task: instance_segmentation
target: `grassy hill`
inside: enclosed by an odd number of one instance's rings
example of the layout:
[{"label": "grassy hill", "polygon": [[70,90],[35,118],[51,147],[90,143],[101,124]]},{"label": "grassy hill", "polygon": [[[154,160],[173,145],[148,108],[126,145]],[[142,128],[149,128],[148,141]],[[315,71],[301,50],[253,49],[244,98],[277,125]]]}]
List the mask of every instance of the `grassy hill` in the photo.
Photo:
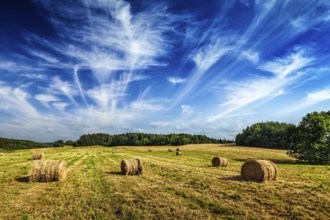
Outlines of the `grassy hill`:
[{"label": "grassy hill", "polygon": [[[27,182],[32,162],[30,153],[36,150],[20,150],[0,156],[0,219],[163,219],[205,219],[209,218],[228,219],[330,219],[330,166],[322,166],[295,164],[293,159],[287,156],[285,150],[277,150],[241,147],[230,145],[208,144],[210,145],[192,145],[182,146],[183,156],[175,156],[175,152],[167,152],[168,147],[117,147],[109,148],[96,146],[92,147],[73,148],[71,147],[42,149],[48,159],[64,159],[68,165],[67,179],[62,182],[43,183]],[[244,182],[240,180],[240,169],[245,160],[253,158],[268,159],[277,163],[279,170],[279,176],[277,182],[265,183]],[[141,176],[120,176],[120,160],[129,158],[139,158],[144,162],[145,174]],[[222,168],[211,167],[211,159],[215,156],[227,157],[230,163],[228,167]],[[152,148],[152,152],[147,151]]]}]

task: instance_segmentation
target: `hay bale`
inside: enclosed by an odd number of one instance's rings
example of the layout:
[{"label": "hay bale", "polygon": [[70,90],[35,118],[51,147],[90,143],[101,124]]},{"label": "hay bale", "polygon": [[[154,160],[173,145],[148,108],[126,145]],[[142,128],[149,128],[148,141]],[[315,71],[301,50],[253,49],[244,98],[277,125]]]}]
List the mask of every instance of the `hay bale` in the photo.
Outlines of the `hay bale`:
[{"label": "hay bale", "polygon": [[212,160],[212,166],[217,167],[227,167],[229,163],[227,159],[226,158],[218,157],[214,157]]},{"label": "hay bale", "polygon": [[182,152],[178,151],[176,153],[177,156],[182,156]]},{"label": "hay bale", "polygon": [[173,152],[173,150],[172,149],[168,149],[168,152]]},{"label": "hay bale", "polygon": [[67,170],[66,169],[66,162],[63,160],[56,160],[58,161],[52,160],[39,160],[34,162],[31,171],[31,175],[30,180],[36,182],[44,182],[61,181],[65,179]]},{"label": "hay bale", "polygon": [[241,169],[241,173],[242,179],[246,181],[263,182],[270,181],[274,181],[277,179],[277,175],[278,171],[277,166],[272,162],[268,160],[249,160],[242,165]]},{"label": "hay bale", "polygon": [[144,168],[140,159],[128,159],[126,160],[122,160],[121,163],[121,173],[124,175],[138,175],[143,174],[143,172]]},{"label": "hay bale", "polygon": [[181,148],[177,148],[176,151],[181,151],[182,149]]},{"label": "hay bale", "polygon": [[4,156],[4,153],[0,153],[0,156]]},{"label": "hay bale", "polygon": [[44,159],[45,155],[44,156],[44,152],[33,152],[32,157],[33,160],[39,160]]},{"label": "hay bale", "polygon": [[148,152],[152,152],[152,150],[150,149],[148,149]]}]

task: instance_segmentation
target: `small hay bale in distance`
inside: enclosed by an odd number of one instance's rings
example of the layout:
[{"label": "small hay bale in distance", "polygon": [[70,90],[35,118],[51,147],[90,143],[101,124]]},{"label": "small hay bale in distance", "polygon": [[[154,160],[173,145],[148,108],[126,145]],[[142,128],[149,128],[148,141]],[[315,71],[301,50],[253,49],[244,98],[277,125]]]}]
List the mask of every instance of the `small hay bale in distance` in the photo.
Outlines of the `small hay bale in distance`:
[{"label": "small hay bale in distance", "polygon": [[172,149],[168,149],[168,152],[173,152],[173,150]]},{"label": "small hay bale in distance", "polygon": [[229,163],[227,159],[222,157],[214,157],[212,160],[212,166],[215,167],[227,167]]},{"label": "small hay bale in distance", "polygon": [[45,155],[44,156],[44,152],[33,152],[32,157],[33,160],[39,160],[44,159]]},{"label": "small hay bale in distance", "polygon": [[144,168],[140,159],[128,159],[126,160],[122,160],[121,163],[121,173],[124,175],[138,175],[143,174]]},{"label": "small hay bale in distance", "polygon": [[32,167],[31,172],[30,180],[34,182],[46,182],[61,181],[65,179],[67,170],[66,167],[66,162],[63,160],[39,160],[34,162]]},{"label": "small hay bale in distance", "polygon": [[176,151],[181,151],[182,149],[181,148],[177,148]]},{"label": "small hay bale in distance", "polygon": [[277,178],[278,171],[277,167],[272,161],[266,160],[249,160],[242,165],[241,170],[241,175],[243,180],[248,181],[258,182],[275,181]]},{"label": "small hay bale in distance", "polygon": [[148,152],[152,152],[152,150],[150,149],[148,149]]},{"label": "small hay bale in distance", "polygon": [[182,156],[182,152],[181,151],[177,151],[176,154],[178,156]]}]

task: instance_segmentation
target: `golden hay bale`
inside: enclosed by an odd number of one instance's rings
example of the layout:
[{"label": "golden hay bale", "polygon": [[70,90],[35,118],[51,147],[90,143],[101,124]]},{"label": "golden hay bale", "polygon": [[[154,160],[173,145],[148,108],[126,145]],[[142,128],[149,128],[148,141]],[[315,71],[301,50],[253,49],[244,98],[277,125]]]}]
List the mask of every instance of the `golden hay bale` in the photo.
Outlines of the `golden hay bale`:
[{"label": "golden hay bale", "polygon": [[177,156],[182,156],[182,152],[178,151],[176,153]]},{"label": "golden hay bale", "polygon": [[66,162],[63,160],[56,160],[58,161],[52,160],[39,160],[34,162],[31,171],[31,178],[30,176],[31,181],[38,182],[44,182],[61,181],[65,179],[67,170],[66,169]]},{"label": "golden hay bale", "polygon": [[128,159],[126,160],[122,160],[121,163],[121,173],[124,175],[138,175],[143,174],[143,172],[144,168],[140,159]]},{"label": "golden hay bale", "polygon": [[168,149],[168,152],[173,152],[173,150],[172,149]]},{"label": "golden hay bale", "polygon": [[218,157],[214,157],[212,160],[212,166],[217,167],[227,167],[229,163],[227,159],[226,158]]},{"label": "golden hay bale", "polygon": [[182,149],[181,148],[177,148],[176,151],[181,151]]},{"label": "golden hay bale", "polygon": [[39,160],[44,159],[45,155],[44,156],[44,152],[33,152],[32,157],[33,160]]},{"label": "golden hay bale", "polygon": [[148,152],[152,152],[152,150],[150,149],[148,149]]},{"label": "golden hay bale", "polygon": [[248,181],[260,182],[271,181],[276,180],[278,171],[277,166],[272,162],[268,160],[249,160],[242,165],[241,170],[241,175],[243,180]]}]

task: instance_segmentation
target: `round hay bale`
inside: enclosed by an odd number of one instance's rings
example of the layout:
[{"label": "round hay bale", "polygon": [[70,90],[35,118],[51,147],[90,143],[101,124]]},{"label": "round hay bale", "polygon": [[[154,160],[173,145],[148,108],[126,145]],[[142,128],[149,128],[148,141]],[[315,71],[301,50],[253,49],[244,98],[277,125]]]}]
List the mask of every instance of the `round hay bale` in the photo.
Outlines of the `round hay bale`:
[{"label": "round hay bale", "polygon": [[243,180],[247,181],[262,182],[271,181],[275,181],[277,178],[278,170],[276,165],[272,162],[268,160],[249,160],[242,165],[241,170],[241,175]]},{"label": "round hay bale", "polygon": [[173,152],[173,150],[172,149],[168,149],[168,152]]},{"label": "round hay bale", "polygon": [[124,175],[138,175],[143,174],[143,172],[144,168],[140,159],[128,159],[126,160],[122,160],[121,163],[121,173]]},{"label": "round hay bale", "polygon": [[152,152],[152,150],[150,149],[148,149],[148,152]]},{"label": "round hay bale", "polygon": [[181,151],[182,149],[181,148],[177,148],[176,151]]},{"label": "round hay bale", "polygon": [[212,166],[215,167],[227,167],[229,163],[227,159],[222,157],[214,157],[212,160]]},{"label": "round hay bale", "polygon": [[33,152],[32,157],[33,160],[39,160],[44,159],[45,155],[44,156],[44,152]]},{"label": "round hay bale", "polygon": [[56,160],[58,161],[52,160],[39,160],[34,162],[31,171],[31,175],[30,180],[34,182],[44,182],[61,181],[65,179],[67,170],[66,169],[66,162],[63,160]]},{"label": "round hay bale", "polygon": [[176,153],[177,156],[182,156],[182,152],[178,151]]}]

